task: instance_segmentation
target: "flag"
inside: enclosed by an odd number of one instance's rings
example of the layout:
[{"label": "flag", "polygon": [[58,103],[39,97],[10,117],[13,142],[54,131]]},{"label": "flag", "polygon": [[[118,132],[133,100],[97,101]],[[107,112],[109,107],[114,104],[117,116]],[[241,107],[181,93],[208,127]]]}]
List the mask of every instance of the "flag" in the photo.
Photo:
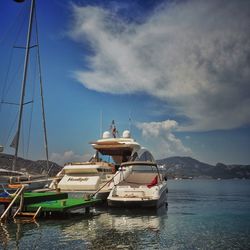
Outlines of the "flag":
[{"label": "flag", "polygon": [[150,188],[158,184],[158,176],[154,176],[156,177],[151,181],[151,183],[146,186],[149,188]]},{"label": "flag", "polygon": [[17,133],[16,133],[10,145],[10,147],[15,148],[16,148],[17,144]]}]

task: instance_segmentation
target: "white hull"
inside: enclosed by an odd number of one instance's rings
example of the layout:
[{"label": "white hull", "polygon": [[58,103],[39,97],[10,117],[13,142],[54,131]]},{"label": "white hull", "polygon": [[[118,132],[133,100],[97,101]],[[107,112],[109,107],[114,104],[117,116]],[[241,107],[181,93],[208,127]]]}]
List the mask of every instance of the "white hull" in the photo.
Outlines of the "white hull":
[{"label": "white hull", "polygon": [[[167,191],[168,193],[167,185],[165,185],[158,194],[157,197],[153,196],[143,197],[141,195],[137,195],[138,193],[142,194],[144,192],[141,188],[140,190],[135,190],[137,189],[131,190],[127,189],[127,191],[131,191],[131,194],[133,194],[133,197],[115,196],[113,196],[113,189],[112,191],[108,197],[107,201],[109,206],[112,207],[135,207],[133,208],[140,207],[145,207],[158,208],[166,204],[167,198]],[[146,188],[148,187],[145,187],[142,189]]]},{"label": "white hull", "polygon": [[156,164],[148,162],[142,161],[137,162],[130,162],[122,164],[122,167],[126,169],[125,174],[123,174],[123,178],[118,184],[114,186],[108,197],[107,201],[109,206],[114,207],[152,207],[157,208],[161,206],[166,203],[168,190],[166,181],[161,174],[160,174]]}]

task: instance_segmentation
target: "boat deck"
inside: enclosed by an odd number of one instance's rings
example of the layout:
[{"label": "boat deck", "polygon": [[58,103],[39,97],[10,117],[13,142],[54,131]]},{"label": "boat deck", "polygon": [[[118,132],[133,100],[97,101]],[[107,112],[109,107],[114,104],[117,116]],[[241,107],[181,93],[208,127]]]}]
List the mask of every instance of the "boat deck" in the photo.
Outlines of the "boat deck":
[{"label": "boat deck", "polygon": [[130,174],[127,178],[118,184],[117,186],[129,186],[135,188],[137,188],[141,186],[145,186],[151,183],[154,178],[159,175],[156,173],[141,173],[135,172],[131,174]]}]

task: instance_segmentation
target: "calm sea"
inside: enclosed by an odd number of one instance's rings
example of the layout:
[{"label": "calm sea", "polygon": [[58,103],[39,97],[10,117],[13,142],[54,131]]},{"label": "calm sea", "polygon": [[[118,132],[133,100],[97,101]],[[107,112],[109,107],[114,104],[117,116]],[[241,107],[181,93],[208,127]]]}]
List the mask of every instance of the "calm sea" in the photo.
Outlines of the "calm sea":
[{"label": "calm sea", "polygon": [[77,215],[66,218],[61,218],[44,220],[38,220],[37,224],[33,223],[9,223],[0,225],[0,249],[122,249],[250,249],[250,180],[169,180],[168,208],[163,207],[157,211],[125,210],[102,208],[95,209],[93,216]]}]

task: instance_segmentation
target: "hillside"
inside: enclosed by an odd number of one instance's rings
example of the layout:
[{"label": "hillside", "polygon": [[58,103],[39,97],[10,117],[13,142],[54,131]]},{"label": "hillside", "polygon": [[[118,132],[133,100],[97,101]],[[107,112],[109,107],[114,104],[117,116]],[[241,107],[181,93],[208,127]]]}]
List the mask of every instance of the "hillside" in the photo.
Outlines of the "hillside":
[{"label": "hillside", "polygon": [[221,163],[217,163],[216,166],[205,163],[199,161],[190,157],[171,157],[163,159],[157,161],[158,164],[163,165],[166,169],[169,176],[173,178],[177,177],[178,178],[219,178],[223,179],[238,178],[243,178],[250,179],[250,165],[228,165]]},{"label": "hillside", "polygon": [[[35,161],[24,159],[20,157],[19,157],[17,161],[16,171],[28,172],[30,174],[42,174],[47,172],[46,160],[41,160]],[[0,168],[11,170],[12,168],[13,156],[8,154],[0,153]],[[53,162],[49,162],[50,169],[49,172],[49,176],[54,176],[63,168],[57,164]]]},{"label": "hillside", "polygon": [[[165,168],[170,179],[171,178],[211,178],[215,179],[219,178],[224,179],[237,178],[241,178],[250,179],[250,165],[228,165],[221,163],[217,163],[216,166],[205,163],[199,161],[190,157],[180,157],[170,157],[159,160],[157,160],[157,163]],[[36,161],[29,160],[21,158],[18,158],[16,171],[25,171],[31,174],[39,174],[46,173],[47,169],[46,165],[46,161],[42,160]],[[0,153],[0,168],[7,169],[11,170],[12,166],[13,156],[8,154]],[[57,164],[53,162],[49,162],[50,168],[49,175],[54,176],[63,168]]]}]

